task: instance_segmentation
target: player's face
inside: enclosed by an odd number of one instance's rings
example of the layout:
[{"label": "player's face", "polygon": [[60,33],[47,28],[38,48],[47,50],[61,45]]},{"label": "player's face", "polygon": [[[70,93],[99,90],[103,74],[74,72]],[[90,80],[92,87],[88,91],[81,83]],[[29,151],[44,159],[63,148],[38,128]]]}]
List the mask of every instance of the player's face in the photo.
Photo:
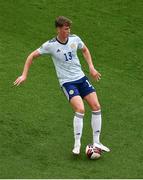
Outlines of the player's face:
[{"label": "player's face", "polygon": [[63,38],[67,38],[69,36],[70,32],[70,27],[68,26],[64,26],[59,28],[58,29],[58,34]]}]

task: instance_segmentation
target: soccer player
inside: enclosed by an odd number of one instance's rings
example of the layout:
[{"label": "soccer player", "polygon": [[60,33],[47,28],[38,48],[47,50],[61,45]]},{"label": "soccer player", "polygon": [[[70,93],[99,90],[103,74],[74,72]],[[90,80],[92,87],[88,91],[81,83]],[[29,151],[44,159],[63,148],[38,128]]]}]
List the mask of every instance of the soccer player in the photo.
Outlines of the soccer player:
[{"label": "soccer player", "polygon": [[55,21],[55,25],[57,32],[57,36],[54,38],[46,42],[39,48],[32,52],[27,58],[24,67],[22,75],[18,77],[14,83],[14,85],[19,85],[24,82],[27,78],[28,72],[33,60],[41,55],[47,54],[51,55],[56,71],[59,82],[61,87],[73,109],[75,113],[73,120],[74,137],[75,143],[74,141],[74,146],[72,152],[77,155],[80,154],[81,142],[82,133],[83,125],[83,119],[85,111],[83,100],[87,101],[91,109],[92,113],[91,120],[91,124],[93,131],[93,145],[109,153],[110,149],[103,145],[100,141],[101,125],[102,121],[101,116],[101,109],[95,89],[89,81],[82,70],[81,65],[79,59],[77,55],[77,50],[80,49],[89,67],[89,71],[94,80],[100,80],[101,75],[94,67],[90,53],[88,49],[82,40],[76,35],[71,35],[70,30],[72,22],[71,20],[63,16],[58,16]]}]

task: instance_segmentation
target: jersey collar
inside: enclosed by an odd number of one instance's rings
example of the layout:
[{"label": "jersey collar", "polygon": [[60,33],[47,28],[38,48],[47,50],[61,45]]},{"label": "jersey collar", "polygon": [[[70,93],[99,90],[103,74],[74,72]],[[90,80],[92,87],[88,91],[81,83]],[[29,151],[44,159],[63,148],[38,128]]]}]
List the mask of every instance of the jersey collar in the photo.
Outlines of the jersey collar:
[{"label": "jersey collar", "polygon": [[61,44],[66,45],[68,42],[69,38],[67,38],[67,41],[65,43],[61,42],[56,36],[56,40]]}]

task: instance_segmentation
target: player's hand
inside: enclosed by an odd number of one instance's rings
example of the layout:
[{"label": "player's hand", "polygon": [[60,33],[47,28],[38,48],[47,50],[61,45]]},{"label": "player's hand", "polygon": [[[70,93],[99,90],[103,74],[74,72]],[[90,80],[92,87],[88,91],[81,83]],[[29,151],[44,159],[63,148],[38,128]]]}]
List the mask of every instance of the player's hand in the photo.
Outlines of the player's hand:
[{"label": "player's hand", "polygon": [[18,86],[26,80],[26,77],[23,75],[22,75],[18,77],[13,84],[17,86]]},{"label": "player's hand", "polygon": [[94,79],[97,81],[99,81],[101,78],[101,74],[94,68],[90,68],[90,74],[93,78]]}]

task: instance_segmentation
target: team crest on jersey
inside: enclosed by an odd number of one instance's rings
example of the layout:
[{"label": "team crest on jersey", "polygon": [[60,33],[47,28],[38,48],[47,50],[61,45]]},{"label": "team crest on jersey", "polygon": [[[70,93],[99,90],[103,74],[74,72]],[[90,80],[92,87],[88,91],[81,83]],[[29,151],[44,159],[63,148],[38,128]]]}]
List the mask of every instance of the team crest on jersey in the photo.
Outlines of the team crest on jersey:
[{"label": "team crest on jersey", "polygon": [[76,44],[74,43],[73,43],[69,46],[73,49],[76,48]]},{"label": "team crest on jersey", "polygon": [[74,93],[74,90],[70,90],[69,93],[71,95],[75,94]]}]

